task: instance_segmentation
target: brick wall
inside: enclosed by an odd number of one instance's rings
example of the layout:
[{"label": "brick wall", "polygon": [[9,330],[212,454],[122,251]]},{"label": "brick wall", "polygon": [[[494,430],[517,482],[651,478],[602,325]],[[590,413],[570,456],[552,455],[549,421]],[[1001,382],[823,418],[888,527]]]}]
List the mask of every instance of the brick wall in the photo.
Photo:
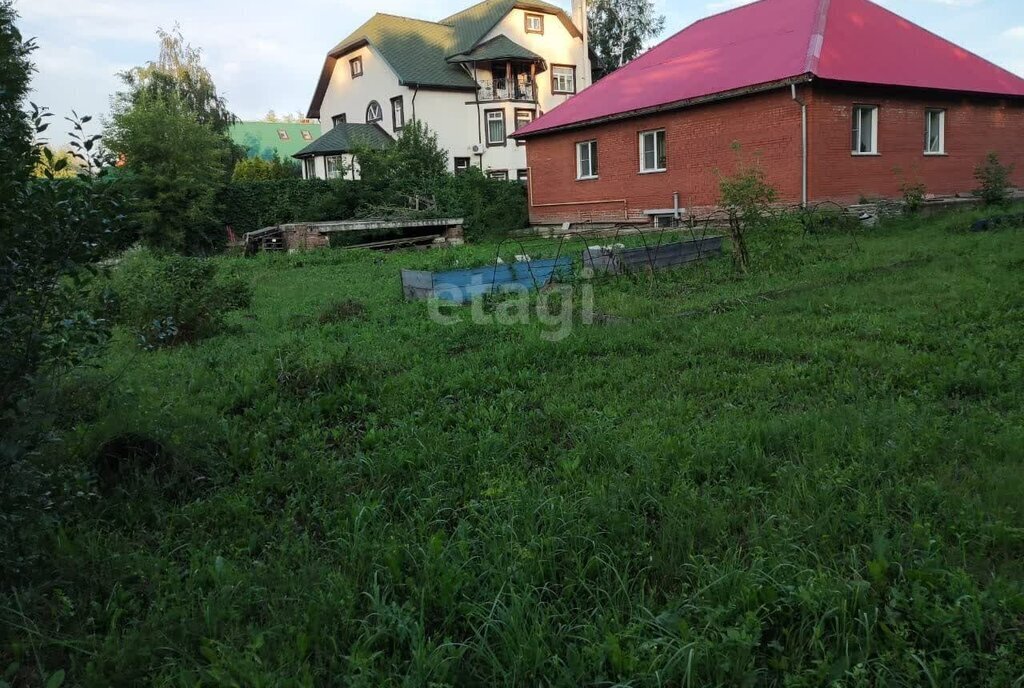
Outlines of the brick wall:
[{"label": "brick wall", "polygon": [[[734,142],[740,143],[742,157],[748,161],[758,157],[773,184],[784,197],[800,200],[800,108],[793,102],[787,89],[734,100],[596,126],[527,140],[527,154],[531,177],[531,222],[542,224],[566,221],[613,220],[642,216],[645,209],[673,207],[673,192],[679,192],[681,206],[690,208],[715,205],[718,199],[719,172],[730,175],[737,167],[737,154],[732,147]],[[667,172],[640,174],[638,132],[660,128],[666,131]],[[591,139],[598,140],[599,179],[576,181],[575,142]]]},{"label": "brick wall", "polygon": [[[928,193],[950,194],[971,192],[978,185],[973,177],[975,167],[991,151],[997,152],[1004,163],[1015,163],[1014,183],[1024,187],[1024,103],[976,96],[955,96],[903,90],[816,84],[809,111],[810,153],[810,194],[813,199],[831,199],[843,202],[855,202],[861,197],[899,197],[902,180],[925,183]],[[852,108],[855,104],[878,105],[878,156],[851,156]],[[925,109],[945,109],[945,156],[924,155]]]},{"label": "brick wall", "polygon": [[[699,211],[717,205],[719,175],[733,173],[738,162],[733,143],[739,143],[744,161],[758,160],[783,203],[798,203],[801,195],[800,107],[793,102],[788,88],[665,113],[528,139],[527,154],[531,180],[531,222],[539,224],[641,218],[645,209],[673,207],[673,192],[679,192],[681,206]],[[948,194],[974,189],[973,169],[989,150],[996,150],[1006,163],[1016,163],[1015,182],[1024,187],[1024,103],[989,99],[918,95],[891,89],[816,84],[798,87],[809,108],[809,192],[811,200],[857,201],[862,196],[899,197],[902,179],[925,182],[929,193]],[[879,157],[851,156],[851,109],[854,104],[879,105]],[[666,129],[667,172],[640,174],[638,134],[643,130]],[[946,156],[924,156],[924,110],[933,107],[946,108]],[[591,139],[598,140],[599,179],[576,181],[575,142]]]}]

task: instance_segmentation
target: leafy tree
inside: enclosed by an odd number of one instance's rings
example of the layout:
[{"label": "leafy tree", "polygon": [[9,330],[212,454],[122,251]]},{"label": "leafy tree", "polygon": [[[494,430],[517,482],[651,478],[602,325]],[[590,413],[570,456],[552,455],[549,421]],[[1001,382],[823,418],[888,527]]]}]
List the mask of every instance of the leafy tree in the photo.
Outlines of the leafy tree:
[{"label": "leafy tree", "polygon": [[33,172],[34,176],[41,178],[74,178],[80,170],[80,162],[68,148],[53,149],[45,145],[40,145],[38,153],[38,159]]},{"label": "leafy tree", "polygon": [[226,171],[232,155],[230,142],[211,125],[197,120],[189,104],[176,93],[140,93],[127,108],[115,111],[108,126],[107,145],[122,157],[126,180],[136,197],[137,215],[141,237],[147,245],[167,250],[192,253],[207,251],[218,246],[222,240],[216,196],[229,177]]},{"label": "leafy tree", "polygon": [[255,157],[251,157],[238,161],[235,165],[231,180],[235,182],[260,181],[266,181],[301,177],[301,168],[294,160],[286,160],[275,154],[271,160]]},{"label": "leafy tree", "polygon": [[[0,215],[0,244],[4,253],[0,266],[0,381],[0,437],[22,428],[17,419],[23,411],[22,403],[43,374],[51,374],[83,360],[106,340],[107,323],[87,306],[88,279],[97,262],[122,246],[128,234],[121,185],[105,176],[109,161],[96,153],[97,136],[86,136],[83,126],[89,119],[73,120],[70,155],[79,171],[72,179],[56,178],[70,165],[66,159],[55,160],[39,179],[32,176],[41,148],[31,141],[47,129],[49,114],[34,106],[30,115],[23,108],[32,69],[29,59],[35,44],[22,38],[14,24],[15,17],[10,0],[0,0]],[[7,458],[19,451],[17,441],[0,442],[0,454]]]},{"label": "leafy tree", "polygon": [[590,5],[588,13],[589,44],[599,59],[594,71],[599,78],[609,74],[638,56],[642,51],[645,43],[659,36],[665,28],[665,17],[656,13],[653,0],[597,0]]},{"label": "leafy tree", "polygon": [[422,121],[414,120],[406,125],[394,144],[381,150],[362,148],[356,152],[361,179],[370,187],[378,189],[388,202],[401,204],[401,197],[415,198],[431,196],[439,181],[447,175],[447,152],[439,147],[436,136]]},{"label": "leafy tree", "polygon": [[156,30],[160,41],[160,52],[157,60],[121,73],[120,76],[127,90],[115,96],[115,109],[123,111],[128,109],[144,96],[157,96],[165,98],[176,96],[186,109],[192,112],[198,122],[209,126],[217,133],[226,134],[230,126],[239,120],[227,109],[226,100],[218,93],[211,74],[202,64],[202,51],[186,43],[177,25],[172,31]]}]

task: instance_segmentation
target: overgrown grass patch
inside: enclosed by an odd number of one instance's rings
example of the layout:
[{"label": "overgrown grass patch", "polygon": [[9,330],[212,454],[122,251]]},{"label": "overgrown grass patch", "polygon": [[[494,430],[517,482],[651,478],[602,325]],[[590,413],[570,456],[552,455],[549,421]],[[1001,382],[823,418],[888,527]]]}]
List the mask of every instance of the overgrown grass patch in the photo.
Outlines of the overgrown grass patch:
[{"label": "overgrown grass patch", "polygon": [[[424,303],[403,301],[397,271],[484,265],[506,249],[490,243],[451,251],[335,252],[219,259],[221,269],[255,286],[250,312],[228,314],[230,328],[186,347],[141,352],[123,332],[98,370],[84,374],[96,403],[91,412],[77,399],[39,461],[76,470],[53,485],[56,508],[25,532],[39,552],[0,592],[5,629],[4,659],[32,675],[63,669],[74,684],[405,685],[1012,685],[1024,675],[1024,520],[1019,496],[1024,493],[1024,298],[1014,266],[1024,259],[1021,228],[974,234],[963,230],[977,214],[900,221],[856,233],[749,235],[752,271],[740,279],[726,256],[687,269],[595,280],[595,309],[619,320],[575,325],[566,340],[548,341],[543,323],[474,325],[462,307],[460,323],[435,324]],[[121,479],[109,494],[95,460],[114,454]],[[558,243],[535,239],[524,245],[532,257],[553,257]]]}]

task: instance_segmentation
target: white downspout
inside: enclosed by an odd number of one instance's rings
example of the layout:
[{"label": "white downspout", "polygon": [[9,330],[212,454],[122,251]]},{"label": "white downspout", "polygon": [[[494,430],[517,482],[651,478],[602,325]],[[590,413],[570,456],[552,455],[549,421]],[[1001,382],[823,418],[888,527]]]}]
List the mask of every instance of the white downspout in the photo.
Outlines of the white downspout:
[{"label": "white downspout", "polygon": [[801,106],[802,148],[802,186],[801,203],[804,208],[808,203],[808,132],[807,107],[806,102],[798,98],[796,85],[794,82],[791,86],[792,99]]}]

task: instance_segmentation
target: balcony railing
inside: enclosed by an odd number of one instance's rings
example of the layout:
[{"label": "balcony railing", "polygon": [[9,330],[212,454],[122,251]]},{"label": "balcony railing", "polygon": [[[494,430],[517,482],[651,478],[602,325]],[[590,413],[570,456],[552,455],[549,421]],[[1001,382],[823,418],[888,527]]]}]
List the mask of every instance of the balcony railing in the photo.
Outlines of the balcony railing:
[{"label": "balcony railing", "polygon": [[523,101],[535,101],[535,89],[534,84],[515,79],[510,80],[506,78],[497,78],[490,80],[479,80],[479,100],[484,101],[516,100]]}]

